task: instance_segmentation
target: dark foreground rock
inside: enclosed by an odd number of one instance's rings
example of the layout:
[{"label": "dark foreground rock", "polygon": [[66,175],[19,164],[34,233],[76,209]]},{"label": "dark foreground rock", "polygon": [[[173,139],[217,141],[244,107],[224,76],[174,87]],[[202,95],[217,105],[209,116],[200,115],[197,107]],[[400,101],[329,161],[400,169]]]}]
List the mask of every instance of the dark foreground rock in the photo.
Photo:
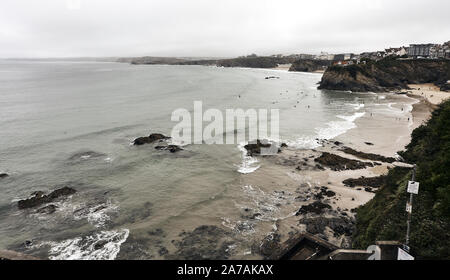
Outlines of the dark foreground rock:
[{"label": "dark foreground rock", "polygon": [[326,166],[335,171],[350,170],[363,169],[367,167],[374,167],[373,163],[360,161],[346,158],[333,154],[327,152],[323,152],[321,156],[314,160],[322,165]]},{"label": "dark foreground rock", "polygon": [[5,178],[9,176],[7,173],[0,173],[0,179]]},{"label": "dark foreground rock", "polygon": [[396,159],[392,157],[387,157],[380,155],[370,153],[366,153],[359,151],[357,151],[353,149],[348,147],[344,147],[343,149],[342,147],[342,151],[348,154],[350,154],[360,158],[369,160],[385,162],[390,163],[392,163],[396,161]]},{"label": "dark foreground rock", "polygon": [[170,139],[170,137],[157,133],[153,133],[155,134],[150,134],[149,136],[136,138],[133,143],[135,145],[141,145],[155,143],[153,142],[160,141]]},{"label": "dark foreground rock", "polygon": [[329,218],[318,216],[320,217],[306,218],[299,220],[299,224],[303,224],[306,225],[306,229],[308,233],[315,235],[324,233],[327,227],[332,230],[335,237],[343,235],[351,236],[354,230],[355,226],[354,221],[348,218],[340,217],[335,217]]},{"label": "dark foreground rock", "polygon": [[162,151],[166,150],[171,151],[169,152],[173,153],[183,150],[183,149],[176,145],[167,145],[165,146],[156,146],[155,149],[160,150],[164,150]]},{"label": "dark foreground rock", "polygon": [[63,188],[52,191],[50,194],[46,195],[42,192],[40,191],[32,193],[32,197],[27,199],[18,201],[18,207],[19,209],[23,209],[32,208],[43,204],[52,202],[57,199],[61,197],[71,195],[73,194],[77,191],[69,187],[63,187]]},{"label": "dark foreground rock", "polygon": [[331,209],[331,206],[320,201],[316,201],[308,205],[301,206],[301,208],[297,211],[296,216],[303,215],[309,213],[321,214],[325,209]]},{"label": "dark foreground rock", "polygon": [[364,186],[378,188],[384,185],[386,181],[387,176],[383,176],[371,177],[367,178],[363,176],[359,178],[350,178],[343,181],[344,185],[351,187],[360,186]]},{"label": "dark foreground rock", "polygon": [[231,240],[229,232],[216,226],[210,225],[204,225],[198,227],[191,232],[184,232],[180,235],[183,237],[181,241],[175,241],[174,244],[177,250],[173,255],[167,255],[166,258],[171,259],[200,260],[223,260],[229,258],[230,255],[229,246],[233,244]]},{"label": "dark foreground rock", "polygon": [[265,237],[260,244],[256,244],[252,247],[252,251],[256,252],[263,256],[266,260],[267,259],[276,252],[280,251],[281,249],[281,238],[280,234],[276,233],[274,233]]}]

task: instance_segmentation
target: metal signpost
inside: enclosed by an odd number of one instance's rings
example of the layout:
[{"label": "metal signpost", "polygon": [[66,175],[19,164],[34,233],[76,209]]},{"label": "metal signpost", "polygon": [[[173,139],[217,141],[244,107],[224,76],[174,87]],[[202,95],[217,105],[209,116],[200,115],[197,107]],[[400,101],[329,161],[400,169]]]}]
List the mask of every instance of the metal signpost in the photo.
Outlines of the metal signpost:
[{"label": "metal signpost", "polygon": [[418,194],[419,186],[419,182],[415,182],[416,169],[416,165],[414,164],[413,168],[411,181],[408,182],[408,186],[407,191],[410,195],[409,203],[408,201],[406,207],[406,212],[408,213],[407,222],[407,229],[405,245],[403,247],[404,251],[399,248],[398,259],[401,260],[408,260],[415,259],[410,255],[409,254],[409,249],[410,228],[412,212],[413,196],[413,194]]}]

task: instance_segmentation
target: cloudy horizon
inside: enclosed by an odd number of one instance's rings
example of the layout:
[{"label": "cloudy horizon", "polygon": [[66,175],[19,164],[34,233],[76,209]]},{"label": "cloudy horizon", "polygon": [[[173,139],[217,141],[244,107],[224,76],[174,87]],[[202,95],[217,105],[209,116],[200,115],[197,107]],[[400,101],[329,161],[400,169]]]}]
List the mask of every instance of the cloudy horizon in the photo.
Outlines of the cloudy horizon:
[{"label": "cloudy horizon", "polygon": [[146,56],[209,57],[231,57],[255,53],[260,55],[328,52],[332,53],[372,51],[416,43],[443,43],[450,40],[450,19],[448,15],[450,0],[431,0],[426,2],[415,0],[406,1],[370,0],[333,0],[297,1],[291,0],[275,1],[269,0],[223,1],[199,0],[185,1],[169,0],[159,1],[119,0],[115,1],[99,0],[2,0],[0,7],[0,58],[22,57],[27,58],[50,57],[109,57]]}]

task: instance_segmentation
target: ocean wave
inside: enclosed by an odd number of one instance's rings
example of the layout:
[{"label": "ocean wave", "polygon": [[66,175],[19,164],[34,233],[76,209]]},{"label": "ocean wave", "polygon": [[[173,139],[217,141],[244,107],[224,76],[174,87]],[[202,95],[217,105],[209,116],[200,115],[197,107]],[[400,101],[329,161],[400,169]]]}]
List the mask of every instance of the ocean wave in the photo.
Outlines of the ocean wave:
[{"label": "ocean wave", "polygon": [[51,247],[49,251],[49,259],[54,260],[114,260],[120,251],[121,244],[125,242],[129,235],[129,229],[120,229],[122,230],[104,231],[87,236],[69,239],[59,242],[42,242],[39,246],[49,245]]},{"label": "ocean wave", "polygon": [[318,142],[316,137],[312,136],[308,137],[301,137],[297,139],[294,141],[286,141],[288,146],[291,147],[298,149],[314,149],[320,146],[320,145]]},{"label": "ocean wave", "polygon": [[353,107],[354,107],[355,110],[357,110],[361,109],[365,107],[365,104],[361,103],[359,103],[355,104],[351,103],[346,104],[349,105]]},{"label": "ocean wave", "polygon": [[78,207],[73,211],[73,215],[75,220],[80,220],[85,219],[91,224],[97,228],[104,227],[107,222],[111,219],[110,215],[114,212],[114,213],[118,211],[120,207],[116,204],[113,204],[109,199],[107,202],[99,204],[94,206],[88,207]]},{"label": "ocean wave", "polygon": [[356,127],[355,120],[365,115],[365,112],[358,112],[350,116],[338,115],[337,117],[341,119],[343,119],[343,121],[332,121],[328,123],[327,122],[327,127],[315,129],[317,130],[317,134],[319,139],[332,139]]},{"label": "ocean wave", "polygon": [[244,146],[246,144],[242,143],[238,145],[239,150],[242,152],[242,160],[241,164],[237,166],[238,168],[237,172],[244,174],[248,174],[253,172],[260,168],[260,164],[258,164],[259,162],[257,158],[253,157],[247,155],[247,151]]}]

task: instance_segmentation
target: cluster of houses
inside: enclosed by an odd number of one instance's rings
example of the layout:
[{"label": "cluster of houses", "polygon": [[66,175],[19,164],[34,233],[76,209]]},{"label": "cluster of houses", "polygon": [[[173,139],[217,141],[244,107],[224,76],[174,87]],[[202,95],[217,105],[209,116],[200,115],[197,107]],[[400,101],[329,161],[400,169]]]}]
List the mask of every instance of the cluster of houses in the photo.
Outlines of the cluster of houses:
[{"label": "cluster of houses", "polygon": [[344,66],[354,64],[365,63],[364,59],[378,60],[392,56],[401,57],[405,59],[450,59],[450,41],[443,44],[412,44],[408,47],[388,48],[383,51],[369,52],[364,52],[360,54],[347,53],[343,54],[330,54],[322,52],[314,57],[314,59],[323,60],[332,60],[334,65],[340,65]]}]

